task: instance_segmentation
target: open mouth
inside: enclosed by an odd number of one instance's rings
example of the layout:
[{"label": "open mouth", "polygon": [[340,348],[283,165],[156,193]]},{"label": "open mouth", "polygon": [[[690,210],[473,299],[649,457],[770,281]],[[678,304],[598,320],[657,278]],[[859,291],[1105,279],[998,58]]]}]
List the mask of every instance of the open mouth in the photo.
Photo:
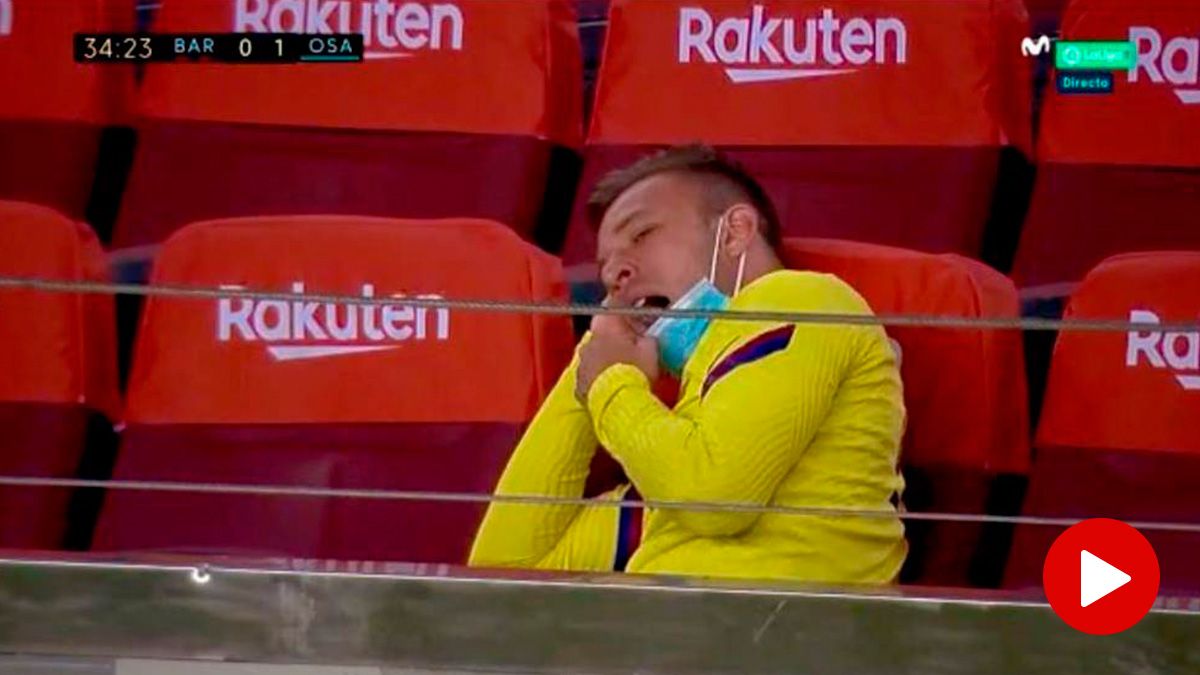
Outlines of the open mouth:
[{"label": "open mouth", "polygon": [[[643,308],[668,308],[671,304],[670,299],[665,296],[659,295],[649,295],[641,298],[633,304],[634,307]],[[650,315],[631,317],[633,323],[644,331],[648,329],[657,319],[658,317]]]}]

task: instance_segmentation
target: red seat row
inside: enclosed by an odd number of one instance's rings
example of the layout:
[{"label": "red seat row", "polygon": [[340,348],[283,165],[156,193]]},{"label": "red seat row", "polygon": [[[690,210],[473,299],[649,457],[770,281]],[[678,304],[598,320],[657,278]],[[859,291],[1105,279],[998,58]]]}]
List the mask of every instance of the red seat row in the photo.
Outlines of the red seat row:
[{"label": "red seat row", "polygon": [[[1037,150],[1031,148],[1031,61],[1018,48],[1031,27],[1021,0],[982,3],[933,3],[920,0],[821,3],[787,0],[744,5],[718,2],[614,0],[585,154],[584,177],[563,256],[570,265],[589,262],[595,239],[581,216],[582,198],[601,174],[656,146],[699,140],[719,145],[750,168],[777,199],[786,232],[797,236],[830,236],[980,257],[991,241],[1015,247],[1014,278],[1032,294],[1057,295],[1105,257],[1129,250],[1200,249],[1194,215],[1200,208],[1200,139],[1195,122],[1200,86],[1190,45],[1200,33],[1200,6],[1166,0],[1123,2],[1110,0],[1030,1],[1038,16],[1062,11],[1061,38],[1131,40],[1138,48],[1138,67],[1118,75],[1112,96],[1062,96],[1049,84],[1041,101]],[[1037,176],[1027,218],[1004,219],[1013,195],[1002,191],[1006,147],[1037,159]]]},{"label": "red seat row", "polygon": [[[302,216],[215,221],[190,225],[167,239],[151,279],[157,285],[227,288],[231,296],[210,299],[150,297],[144,309],[123,416],[124,427],[114,475],[117,479],[488,493],[519,434],[569,357],[573,338],[567,317],[421,308],[403,304],[406,296],[548,301],[566,298],[561,265],[498,224],[479,221],[396,221],[364,217]],[[305,557],[461,561],[480,507],[441,503],[111,491],[94,542],[101,549],[173,549],[284,554]],[[978,512],[991,475],[1026,470],[1028,451],[1019,335],[1009,333],[899,329],[892,333],[902,351],[911,421],[905,463],[936,476],[932,497],[940,508]],[[966,316],[1017,315],[1016,291],[1004,277],[969,259],[829,240],[790,240],[786,251],[790,265],[838,273],[856,285],[880,311]],[[0,205],[0,228],[15,234],[6,254],[24,262],[20,275],[74,278],[59,269],[36,267],[43,256],[24,255],[20,238],[61,237],[79,226],[23,205]],[[79,327],[71,338],[84,345],[105,338],[111,367],[111,326]],[[349,301],[320,303],[286,299],[299,292],[349,296]],[[237,289],[283,292],[282,301],[236,298]],[[375,307],[354,303],[352,298],[395,296],[396,303]],[[32,297],[61,303],[74,296],[42,295]],[[79,441],[66,444],[78,456]]]},{"label": "red seat row", "polygon": [[[1063,518],[1106,517],[1164,524],[1200,525],[1200,504],[1195,489],[1200,473],[1200,331],[1157,330],[1152,328],[1124,333],[1063,332],[1057,341],[1036,441],[1037,451],[1024,508],[1026,515]],[[1073,296],[1066,312],[1067,319],[1121,319],[1144,324],[1196,324],[1200,315],[1200,252],[1127,254],[1111,257],[1089,273]],[[1165,588],[1200,592],[1200,533],[1147,528],[1144,532],[1157,551]],[[1018,528],[1006,582],[1013,586],[1035,586],[1041,583],[1042,560],[1061,527],[1025,525]]]},{"label": "red seat row", "polygon": [[[555,252],[562,236],[571,280],[589,277],[595,237],[577,214],[584,196],[601,173],[653,147],[696,140],[718,145],[745,163],[777,197],[788,235],[842,238],[981,257],[990,242],[1005,241],[1016,249],[1015,278],[1022,288],[1073,282],[1107,255],[1127,250],[1200,248],[1200,228],[1192,227],[1200,168],[1194,112],[1199,88],[1186,46],[1200,30],[1200,8],[1168,0],[1072,0],[1061,22],[1064,37],[1133,39],[1139,47],[1138,67],[1120,75],[1113,96],[1068,98],[1046,90],[1036,151],[1031,140],[1031,63],[1017,48],[1030,23],[1021,0],[946,3],[784,0],[739,5],[717,0],[613,0],[589,133],[583,139],[579,42],[573,0],[444,0],[398,5],[270,0],[164,0],[151,27],[159,31],[367,30],[368,61],[359,64],[285,66],[149,65],[135,89],[132,67],[76,65],[64,45],[75,31],[128,27],[133,0],[72,0],[54,3],[14,2],[8,34],[0,36],[0,87],[10,94],[0,110],[0,197],[46,203],[78,218],[89,194],[100,126],[122,120],[138,128],[138,142],[112,240],[117,247],[156,243],[189,221],[238,216],[328,213],[398,217],[481,217],[499,221]],[[1013,156],[1036,157],[1038,172],[1027,219],[1003,188]],[[570,202],[574,183],[563,150],[580,150],[585,164],[570,224],[553,216],[555,201]],[[1037,12],[1062,3],[1036,1]]]},{"label": "red seat row", "polygon": [[[100,415],[112,422],[120,420],[121,408],[118,392],[113,297],[108,295],[58,294],[30,290],[0,289],[0,422],[0,475],[51,478],[71,478],[80,470],[91,417]],[[0,276],[84,282],[108,280],[107,262],[90,227],[67,219],[46,207],[0,201]],[[44,488],[0,487],[0,547],[59,548],[66,535],[70,491]]]},{"label": "red seat row", "polygon": [[1200,81],[1195,46],[1200,32],[1200,5],[1163,0],[1116,2],[1112,0],[1074,0],[1066,6],[1061,28],[1062,36],[1082,40],[1112,39],[1133,41],[1137,49],[1137,64],[1132,70],[1116,74],[1115,94],[1097,97],[1061,95],[1051,86],[1047,89],[1040,122],[1037,178],[1013,270],[1014,279],[1024,288],[1048,286],[1044,295],[1056,295],[1054,285],[1075,282],[1104,258],[1128,251],[1200,250],[1200,228],[1195,225],[1200,210]]},{"label": "red seat row", "polygon": [[[240,215],[333,213],[430,218],[471,216],[500,220],[530,238],[542,214],[548,185],[555,179],[554,148],[578,146],[581,134],[581,64],[574,12],[569,0],[466,0],[408,3],[313,2],[282,0],[167,0],[158,6],[151,28],[156,32],[324,32],[367,28],[365,63],[281,65],[155,64],[145,66],[141,85],[133,89],[134,66],[76,65],[69,47],[74,33],[132,28],[134,0],[65,0],[52,3],[16,1],[10,34],[0,36],[0,86],[17,105],[1,105],[0,154],[0,198],[37,201],[81,218],[90,193],[100,126],[119,120],[132,124],[138,133],[136,150],[111,241],[117,248],[154,244],[191,221]],[[126,104],[128,115],[114,115],[109,99]]]},{"label": "red seat row", "polygon": [[133,97],[133,70],[123,67],[96,68],[74,64],[70,47],[74,32],[130,32],[135,19],[129,3],[122,0],[74,0],[53,3],[19,1],[0,3],[0,87],[4,94],[0,109],[0,197],[44,204],[81,219],[88,205],[100,151],[102,129],[125,120]]},{"label": "red seat row", "polygon": [[[471,220],[407,221],[341,216],[284,216],[203,222],[185,227],[166,242],[153,272],[156,285],[223,288],[229,295],[205,299],[152,296],[145,307],[123,412],[116,405],[111,297],[0,290],[0,319],[6,327],[4,414],[7,429],[0,453],[5,475],[73,476],[85,445],[70,423],[39,423],[96,411],[124,424],[114,478],[132,480],[487,493],[516,440],[568,358],[573,338],[567,317],[415,307],[404,299],[426,297],[546,302],[565,298],[562,265],[497,223]],[[1145,473],[1119,473],[1125,487],[1156,491],[1163,508],[1103,489],[1079,504],[1116,516],[1197,519],[1180,481],[1200,449],[1183,416],[1194,411],[1200,339],[1191,333],[1067,333],[1059,341],[1042,423],[1028,509],[1043,514],[1071,508],[1070,473],[1134,463]],[[109,490],[94,541],[96,549],[190,551],[360,559],[461,562],[481,507],[441,502]],[[1018,331],[895,327],[888,330],[900,349],[909,419],[902,458],[924,510],[983,513],[995,477],[1028,472],[1030,459],[1021,337]],[[971,259],[841,241],[792,239],[784,249],[788,265],[837,273],[859,289],[878,312],[971,317],[1016,317],[1017,291],[1008,279]],[[1197,254],[1149,254],[1115,259],[1088,276],[1070,315],[1187,322],[1200,270]],[[0,206],[0,272],[8,276],[103,279],[103,257],[87,228],[40,207],[3,202]],[[21,506],[1,509],[0,540],[6,546],[52,547],[65,529],[65,491],[3,488],[0,498]],[[914,549],[924,565],[917,580],[962,584],[981,535],[979,528],[952,524],[926,529]],[[238,297],[243,289],[281,293],[275,300]],[[324,303],[290,298],[300,292],[339,296]],[[395,303],[372,306],[354,302],[358,297],[395,297]]]},{"label": "red seat row", "polygon": [[[762,181],[775,200],[787,235],[845,238],[978,257],[1005,145],[1030,150],[1030,78],[1017,50],[1001,49],[1001,44],[1017,45],[1027,29],[1020,0],[985,3],[894,2],[884,5],[856,0],[828,3],[786,0],[757,3],[616,0],[612,5],[587,145],[582,189],[586,192],[599,176],[656,146],[701,141],[722,147]],[[584,223],[580,198],[563,253],[568,265],[592,260],[595,236]]]}]

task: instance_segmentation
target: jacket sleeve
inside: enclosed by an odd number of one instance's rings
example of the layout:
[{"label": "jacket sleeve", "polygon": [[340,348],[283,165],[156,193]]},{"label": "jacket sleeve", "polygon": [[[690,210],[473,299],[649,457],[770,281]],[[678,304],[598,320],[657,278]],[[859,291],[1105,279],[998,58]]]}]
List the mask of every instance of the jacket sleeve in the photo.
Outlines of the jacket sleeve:
[{"label": "jacket sleeve", "polygon": [[[510,567],[588,571],[611,571],[615,552],[619,512],[618,506],[545,505],[493,502],[489,506],[470,553],[469,565],[484,567]],[[587,410],[574,397],[577,357],[559,379],[517,446],[495,490],[496,495],[541,496],[575,498],[582,497],[590,465],[597,444]],[[623,488],[605,495],[608,499],[620,499]]]},{"label": "jacket sleeve", "polygon": [[[618,364],[603,371],[589,392],[588,403],[598,438],[623,467],[644,498],[655,501],[765,505],[802,454],[830,410],[856,342],[855,333],[836,326],[809,324],[783,324],[771,329],[746,322],[746,333],[734,348],[710,368],[699,403],[678,414],[668,409],[651,393],[647,377],[633,366]],[[759,515],[753,512],[688,510],[679,508],[672,514],[687,528],[702,536],[732,536],[750,527]],[[756,358],[755,345],[782,331],[788,334],[787,346]]]}]

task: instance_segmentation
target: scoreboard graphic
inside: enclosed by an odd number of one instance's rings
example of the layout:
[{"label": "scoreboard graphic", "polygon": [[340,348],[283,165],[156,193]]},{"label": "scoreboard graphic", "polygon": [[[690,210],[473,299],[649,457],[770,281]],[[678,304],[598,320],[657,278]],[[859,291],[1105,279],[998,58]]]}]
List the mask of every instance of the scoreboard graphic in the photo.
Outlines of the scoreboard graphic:
[{"label": "scoreboard graphic", "polygon": [[79,63],[178,62],[213,62],[237,64],[353,63],[363,61],[364,40],[362,34],[226,33],[216,34],[80,33],[74,36],[74,58]]}]

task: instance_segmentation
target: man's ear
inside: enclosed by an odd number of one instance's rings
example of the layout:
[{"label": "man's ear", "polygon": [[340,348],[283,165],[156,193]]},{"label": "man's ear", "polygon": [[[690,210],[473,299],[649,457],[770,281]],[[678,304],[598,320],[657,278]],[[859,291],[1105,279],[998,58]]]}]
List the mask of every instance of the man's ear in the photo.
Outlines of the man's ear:
[{"label": "man's ear", "polygon": [[749,204],[739,203],[731,207],[726,213],[726,224],[725,231],[722,235],[723,240],[721,244],[722,252],[732,258],[739,257],[748,250],[758,233],[759,219],[757,210]]}]

